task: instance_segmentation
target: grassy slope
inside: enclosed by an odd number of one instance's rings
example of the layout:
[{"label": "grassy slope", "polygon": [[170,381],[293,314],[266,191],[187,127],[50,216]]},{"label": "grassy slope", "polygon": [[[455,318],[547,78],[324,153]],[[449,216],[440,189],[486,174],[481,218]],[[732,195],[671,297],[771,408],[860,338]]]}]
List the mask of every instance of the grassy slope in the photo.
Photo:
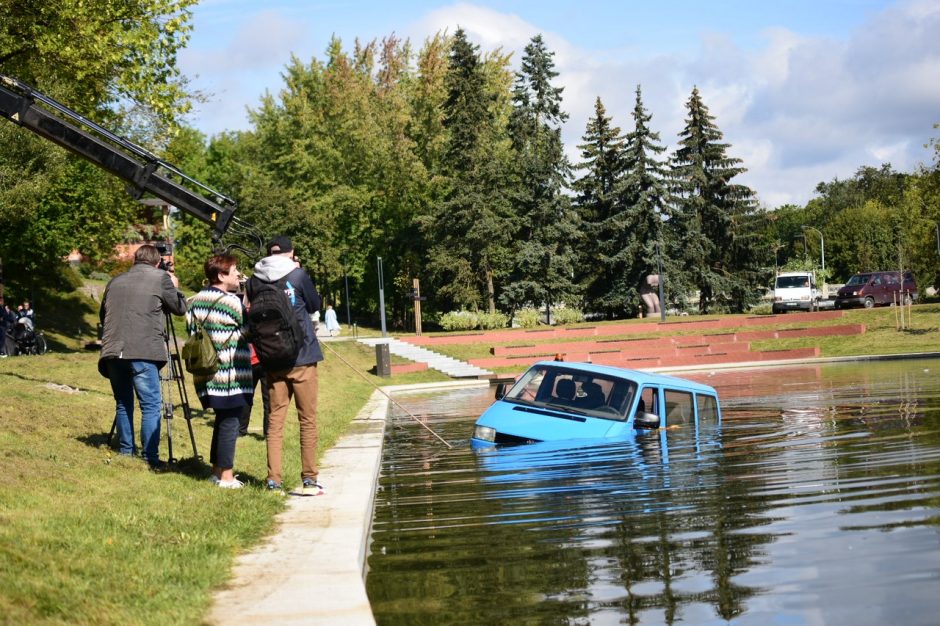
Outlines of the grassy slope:
[{"label": "grassy slope", "polygon": [[[168,624],[199,623],[208,608],[212,589],[225,583],[235,555],[258,543],[273,527],[273,516],[284,507],[282,498],[259,488],[266,474],[265,442],[260,438],[261,409],[258,401],[251,421],[254,432],[238,441],[235,470],[255,488],[224,492],[207,484],[211,416],[202,412],[191,387],[188,394],[196,415],[192,422],[198,449],[207,461],[194,460],[185,422],[178,411],[173,427],[174,454],[183,460],[168,474],[151,474],[142,461],[114,455],[106,442],[114,414],[109,384],[96,370],[97,353],[72,351],[93,338],[96,304],[76,294],[43,298],[40,319],[56,351],[41,357],[19,357],[0,360],[0,568],[0,624]],[[445,378],[432,372],[381,379],[366,373],[366,381],[328,350],[320,369],[319,419],[321,451],[333,446],[373,390],[370,382],[399,384]],[[287,419],[284,474],[288,485],[299,483],[299,438],[293,409]],[[360,373],[374,366],[374,351],[353,342],[329,344]],[[167,458],[165,424],[160,457]]]}]

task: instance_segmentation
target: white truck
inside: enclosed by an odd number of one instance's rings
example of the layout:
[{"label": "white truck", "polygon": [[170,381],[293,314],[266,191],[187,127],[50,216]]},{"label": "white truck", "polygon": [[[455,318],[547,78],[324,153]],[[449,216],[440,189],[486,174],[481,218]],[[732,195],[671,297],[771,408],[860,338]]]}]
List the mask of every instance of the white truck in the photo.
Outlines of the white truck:
[{"label": "white truck", "polygon": [[799,271],[795,272],[785,272],[777,275],[774,285],[772,311],[776,314],[794,310],[807,311],[817,310],[820,305],[821,294],[817,287],[814,273],[807,271]]}]

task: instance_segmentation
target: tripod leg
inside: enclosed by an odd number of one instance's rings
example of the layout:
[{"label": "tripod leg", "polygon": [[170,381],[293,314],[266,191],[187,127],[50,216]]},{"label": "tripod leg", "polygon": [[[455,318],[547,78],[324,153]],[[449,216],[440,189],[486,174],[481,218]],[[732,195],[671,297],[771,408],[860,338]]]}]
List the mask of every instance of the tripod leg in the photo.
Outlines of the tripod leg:
[{"label": "tripod leg", "polygon": [[116,416],[112,422],[110,430],[107,441],[108,446],[111,447],[113,446],[113,438],[115,434],[116,430]]}]

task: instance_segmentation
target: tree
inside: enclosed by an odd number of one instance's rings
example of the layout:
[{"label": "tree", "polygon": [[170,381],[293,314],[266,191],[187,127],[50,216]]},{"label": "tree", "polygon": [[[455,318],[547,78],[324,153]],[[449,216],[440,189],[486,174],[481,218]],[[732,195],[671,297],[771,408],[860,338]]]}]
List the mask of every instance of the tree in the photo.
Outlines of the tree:
[{"label": "tree", "polygon": [[677,197],[676,227],[679,234],[676,253],[681,253],[684,276],[699,293],[698,308],[701,313],[708,313],[713,307],[741,313],[759,298],[762,285],[767,282],[766,252],[760,245],[756,206],[753,192],[745,186],[731,183],[731,179],[747,170],[740,166],[741,160],[727,156],[728,144],[721,143],[722,135],[701,99],[698,89],[694,88],[687,103],[688,115],[684,129],[680,133],[679,147],[672,160],[672,176]]},{"label": "tree", "polygon": [[626,144],[623,155],[623,173],[614,188],[615,204],[611,214],[598,224],[596,236],[598,257],[605,272],[605,288],[597,300],[601,306],[621,314],[632,315],[638,311],[640,286],[648,275],[657,273],[662,261],[670,259],[662,247],[670,238],[662,223],[671,213],[666,167],[655,157],[666,149],[658,143],[660,136],[649,128],[651,117],[643,106],[641,90],[638,85],[633,116],[636,130],[626,136]]},{"label": "tree", "polygon": [[536,35],[526,47],[513,89],[513,109],[509,122],[509,130],[516,159],[517,185],[514,190],[513,205],[519,223],[513,251],[514,270],[508,285],[500,299],[513,310],[527,304],[551,306],[554,302],[571,301],[578,291],[574,281],[575,245],[579,231],[577,216],[563,191],[570,173],[570,166],[564,154],[560,136],[561,126],[568,116],[561,110],[561,94],[564,89],[552,86],[551,81],[558,75],[554,68],[553,53],[547,50],[541,35]]},{"label": "tree", "polygon": [[444,103],[444,126],[448,132],[444,162],[448,180],[448,191],[429,224],[429,268],[435,278],[436,294],[440,304],[449,303],[460,308],[475,309],[484,302],[490,314],[496,311],[497,280],[505,274],[508,261],[507,250],[513,233],[509,204],[504,194],[506,164],[498,151],[495,100],[487,88],[484,66],[476,47],[468,41],[463,30],[459,28],[453,37],[449,69],[446,77],[447,97]]},{"label": "tree", "polygon": [[[573,182],[572,188],[576,193],[575,206],[587,237],[592,240],[597,240],[601,237],[603,224],[607,224],[615,211],[616,202],[615,189],[623,176],[625,165],[625,147],[620,128],[612,125],[612,118],[607,116],[605,108],[599,96],[595,103],[595,116],[589,120],[579,148],[584,161],[575,168],[586,172],[584,176]],[[582,258],[578,264],[579,270],[576,274],[576,280],[583,288],[586,303],[593,308],[607,292],[614,279],[610,265],[593,263],[594,248],[589,258]],[[614,312],[609,309],[608,316]]]},{"label": "tree", "polygon": [[[189,93],[176,65],[176,55],[188,39],[191,0],[138,0],[134,2],[113,2],[109,0],[62,0],[56,3],[0,1],[0,72],[20,79],[96,121],[159,150],[189,106]],[[121,233],[133,224],[140,210],[124,193],[124,183],[18,127],[0,122],[0,224],[0,256],[7,267],[7,276],[35,276],[35,268],[54,268],[71,249],[78,247],[95,259],[109,256]]]}]

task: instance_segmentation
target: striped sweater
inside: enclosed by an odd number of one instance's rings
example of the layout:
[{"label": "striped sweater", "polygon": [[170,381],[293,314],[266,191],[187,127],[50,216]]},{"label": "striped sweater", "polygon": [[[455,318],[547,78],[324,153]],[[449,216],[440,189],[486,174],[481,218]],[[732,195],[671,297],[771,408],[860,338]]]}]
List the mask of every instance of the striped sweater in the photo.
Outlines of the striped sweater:
[{"label": "striped sweater", "polygon": [[203,408],[234,408],[250,404],[254,386],[248,343],[244,336],[244,319],[242,302],[235,294],[225,293],[215,287],[207,287],[189,299],[186,317],[188,330],[192,335],[196,328],[194,318],[200,322],[211,337],[219,358],[219,369],[211,378],[194,375],[193,382]]}]

